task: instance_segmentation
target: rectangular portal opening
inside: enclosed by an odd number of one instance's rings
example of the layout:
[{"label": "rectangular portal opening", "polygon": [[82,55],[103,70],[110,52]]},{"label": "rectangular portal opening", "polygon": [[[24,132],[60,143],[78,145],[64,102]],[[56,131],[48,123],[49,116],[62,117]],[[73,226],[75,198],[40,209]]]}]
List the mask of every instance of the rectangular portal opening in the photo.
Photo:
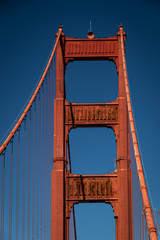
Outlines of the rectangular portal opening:
[{"label": "rectangular portal opening", "polygon": [[[76,232],[77,240],[105,240],[107,239],[114,240],[116,239],[115,234],[115,222],[113,210],[111,206],[107,204],[103,203],[84,203],[86,204],[81,203],[83,204],[74,205],[75,219]],[[72,218],[70,222],[69,230],[70,236],[69,240],[75,240],[74,227],[74,223]]]},{"label": "rectangular portal opening", "polygon": [[113,62],[109,62],[106,60],[104,61],[90,61],[74,62],[67,65],[65,78],[66,94],[66,98],[68,102],[83,103],[104,103],[111,102],[115,101],[118,96],[118,80],[116,67]]},{"label": "rectangular portal opening", "polygon": [[114,133],[112,129],[102,128],[79,128],[75,129],[72,129],[69,134],[70,146],[70,152],[71,162],[72,174],[86,175],[101,174],[113,173],[116,169],[117,146]]}]

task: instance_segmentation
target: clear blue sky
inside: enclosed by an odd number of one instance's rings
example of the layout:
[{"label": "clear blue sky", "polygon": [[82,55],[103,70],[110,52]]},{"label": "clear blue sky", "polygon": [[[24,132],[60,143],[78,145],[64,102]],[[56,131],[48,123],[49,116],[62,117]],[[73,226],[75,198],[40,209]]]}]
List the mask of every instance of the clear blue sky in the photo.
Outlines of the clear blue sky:
[{"label": "clear blue sky", "polygon": [[[119,24],[122,23],[127,34],[126,51],[126,57],[129,81],[135,118],[142,155],[153,201],[155,208],[160,209],[160,196],[159,183],[160,179],[159,175],[160,163],[159,151],[160,147],[160,103],[159,99],[160,83],[159,71],[160,37],[160,4],[158,0],[120,1],[92,1],[51,1],[47,0],[31,1],[17,1],[4,1],[0,3],[0,104],[1,108],[0,121],[0,139],[1,139],[19,113],[26,102],[32,90],[40,77],[46,63],[54,42],[55,34],[58,30],[58,25],[62,23],[64,32],[66,36],[78,38],[86,38],[90,20],[92,21],[92,29],[96,37],[103,37],[114,36],[118,31]],[[117,79],[116,70],[114,64],[109,62],[83,62],[69,64],[66,71],[66,88],[67,100],[73,102],[105,102],[114,100],[117,96]],[[104,173],[109,171],[113,171],[114,160],[116,157],[116,146],[113,132],[107,129],[81,129],[70,132],[71,147],[71,154],[73,169],[73,173],[85,174]],[[98,205],[84,204],[85,206],[80,205],[76,207],[77,223],[78,240],[82,240],[88,239],[87,235],[88,233],[91,239],[99,239],[93,230],[98,229],[98,224],[103,214],[103,229],[99,228],[98,232],[102,234],[100,239],[105,239],[105,233],[108,225],[106,215],[113,216],[111,207]],[[109,234],[111,234],[109,239],[114,239],[114,235],[111,227],[108,227]],[[95,219],[89,228],[88,224],[89,219]],[[93,206],[95,206],[98,216],[93,213]],[[92,216],[89,215],[92,211]]]}]

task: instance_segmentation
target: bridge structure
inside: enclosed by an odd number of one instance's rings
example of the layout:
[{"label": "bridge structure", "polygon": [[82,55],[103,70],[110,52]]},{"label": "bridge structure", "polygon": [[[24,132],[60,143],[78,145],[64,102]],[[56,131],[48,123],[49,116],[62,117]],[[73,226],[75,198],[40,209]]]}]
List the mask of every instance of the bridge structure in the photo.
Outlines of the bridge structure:
[{"label": "bridge structure", "polygon": [[[45,70],[29,102],[0,148],[1,160],[1,175],[0,184],[1,188],[0,205],[0,232],[2,240],[37,239],[66,240],[77,239],[75,214],[74,205],[81,203],[103,203],[110,204],[113,208],[115,223],[115,240],[149,239],[154,240],[158,239],[157,231],[154,221],[141,162],[133,116],[127,75],[125,55],[125,47],[126,35],[121,24],[117,36],[106,38],[94,38],[93,32],[89,32],[87,39],[76,39],[65,36],[61,26],[56,36],[56,41]],[[118,78],[118,95],[114,102],[90,104],[72,103],[67,101],[65,91],[65,71],[69,62],[78,61],[112,61],[116,66]],[[86,128],[93,127],[111,128],[114,132],[117,145],[117,157],[116,162],[117,168],[114,172],[103,175],[80,175],[72,173],[71,168],[69,137],[69,132],[76,128]],[[133,156],[130,152],[133,148]],[[135,188],[138,188],[136,196]]]}]

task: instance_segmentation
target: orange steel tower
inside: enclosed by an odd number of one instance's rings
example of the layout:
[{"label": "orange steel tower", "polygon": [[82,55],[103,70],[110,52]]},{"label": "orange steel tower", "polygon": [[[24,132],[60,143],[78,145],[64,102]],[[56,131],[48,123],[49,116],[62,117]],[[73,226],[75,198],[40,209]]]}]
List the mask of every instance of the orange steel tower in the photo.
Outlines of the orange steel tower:
[{"label": "orange steel tower", "polygon": [[[69,225],[70,211],[74,204],[90,202],[103,202],[112,206],[114,211],[115,224],[116,228],[116,239],[121,240],[133,240],[133,225],[132,202],[132,175],[130,167],[129,144],[129,117],[124,69],[124,58],[122,46],[122,40],[125,44],[125,34],[121,25],[118,34],[114,37],[94,39],[94,34],[90,33],[87,39],[77,39],[66,37],[63,32],[61,25],[57,37],[61,34],[57,47],[56,60],[56,98],[54,102],[54,168],[52,172],[51,201],[51,240],[69,240]],[[74,175],[67,170],[67,162],[66,157],[68,136],[70,129],[78,127],[103,127],[112,128],[115,134],[117,145],[117,171],[111,174],[99,175]],[[65,93],[65,68],[69,62],[78,61],[84,61],[87,60],[104,60],[113,61],[116,65],[118,77],[118,97],[114,102],[103,104],[79,104],[66,102]],[[149,218],[151,225],[150,229],[151,239],[157,239],[154,224],[150,218],[149,201],[145,203],[146,209],[146,213]],[[142,179],[141,191],[145,191],[145,184]],[[138,173],[140,176],[143,174],[140,168]]]}]

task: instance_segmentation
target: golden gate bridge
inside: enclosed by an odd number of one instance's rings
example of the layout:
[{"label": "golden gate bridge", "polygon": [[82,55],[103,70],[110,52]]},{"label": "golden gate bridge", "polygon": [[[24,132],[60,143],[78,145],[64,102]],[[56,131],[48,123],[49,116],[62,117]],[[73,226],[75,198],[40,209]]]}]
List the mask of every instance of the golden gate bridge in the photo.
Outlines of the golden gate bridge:
[{"label": "golden gate bridge", "polygon": [[[36,87],[30,100],[17,122],[1,146],[0,184],[1,188],[0,194],[0,239],[4,240],[35,239],[77,239],[74,209],[74,204],[86,202],[105,202],[113,207],[115,221],[116,239],[158,239],[158,214],[154,215],[149,198],[139,150],[129,90],[125,56],[125,46],[126,36],[120,24],[119,31],[115,37],[100,39],[95,39],[92,32],[88,33],[88,39],[79,39],[69,38],[64,35],[61,25],[56,36],[56,41],[49,60],[40,81]],[[65,94],[65,84],[64,80],[65,70],[68,62],[85,60],[107,60],[112,61],[116,64],[119,82],[119,95],[115,102],[104,104],[76,104],[67,102]],[[105,127],[112,128],[115,134],[117,143],[117,169],[114,173],[103,175],[74,175],[71,170],[70,149],[68,132],[73,128],[88,127]]]}]

